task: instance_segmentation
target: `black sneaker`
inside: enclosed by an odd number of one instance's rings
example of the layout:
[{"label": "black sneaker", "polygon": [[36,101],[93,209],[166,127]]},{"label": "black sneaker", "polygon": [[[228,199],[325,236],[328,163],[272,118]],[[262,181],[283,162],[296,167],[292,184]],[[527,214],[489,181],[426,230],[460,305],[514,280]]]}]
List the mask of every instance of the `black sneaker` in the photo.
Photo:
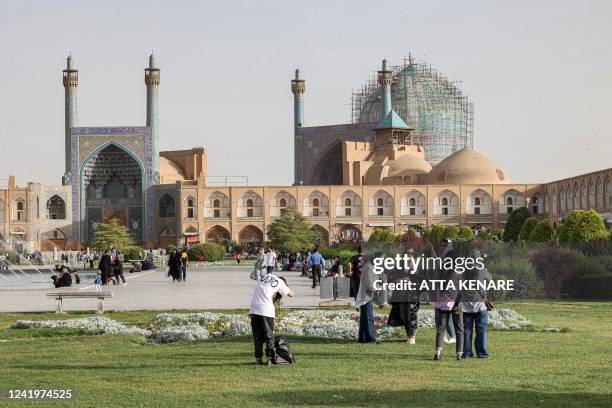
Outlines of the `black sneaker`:
[{"label": "black sneaker", "polygon": [[458,354],[456,357],[457,361],[461,361],[462,359],[462,355]]},{"label": "black sneaker", "polygon": [[265,364],[261,358],[257,358],[255,362],[255,365],[263,365]]},{"label": "black sneaker", "polygon": [[436,361],[442,360],[441,359],[441,355],[435,354],[433,359]]}]

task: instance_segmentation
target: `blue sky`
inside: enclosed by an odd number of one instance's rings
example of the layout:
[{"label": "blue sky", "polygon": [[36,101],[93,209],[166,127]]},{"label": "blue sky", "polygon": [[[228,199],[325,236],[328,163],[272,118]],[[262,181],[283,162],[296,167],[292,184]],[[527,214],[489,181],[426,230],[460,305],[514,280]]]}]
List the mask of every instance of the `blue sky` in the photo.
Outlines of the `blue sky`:
[{"label": "blue sky", "polygon": [[612,139],[609,119],[612,112],[612,23],[612,2],[600,1],[343,1],[74,1],[2,1],[0,18],[0,179],[15,174],[20,185],[28,181],[60,183],[64,156],[62,71],[68,51],[72,51],[80,71],[79,103],[79,125],[143,125],[145,120],[145,89],[142,71],[153,48],[162,71],[160,94],[160,149],[176,149],[203,146],[209,150],[209,175],[247,175],[251,184],[283,185],[292,183],[292,98],[289,79],[298,65],[306,78],[305,125],[310,126],[350,122],[350,91],[362,85],[384,56],[396,64],[411,51],[418,61],[426,61],[455,81],[462,81],[462,88],[475,104],[474,148],[502,164],[515,182],[544,182],[611,167]]}]

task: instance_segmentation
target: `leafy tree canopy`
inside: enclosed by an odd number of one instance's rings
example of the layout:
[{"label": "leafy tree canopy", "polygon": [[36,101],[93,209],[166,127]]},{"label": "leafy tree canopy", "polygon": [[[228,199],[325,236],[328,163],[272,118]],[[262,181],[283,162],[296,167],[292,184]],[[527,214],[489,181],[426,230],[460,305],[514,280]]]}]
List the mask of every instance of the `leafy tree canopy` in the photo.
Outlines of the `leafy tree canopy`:
[{"label": "leafy tree canopy", "polygon": [[116,248],[123,252],[135,246],[135,244],[130,235],[128,229],[117,220],[111,220],[109,223],[105,224],[104,223],[99,225],[96,231],[94,240],[92,245],[96,250],[100,250],[102,251],[107,249],[109,245],[113,248]]},{"label": "leafy tree canopy", "polygon": [[267,226],[266,230],[269,240],[270,245],[274,248],[282,251],[295,252],[308,250],[316,243],[320,240],[320,236],[306,220],[304,216],[297,212],[294,208],[291,207],[286,209],[283,214]]}]

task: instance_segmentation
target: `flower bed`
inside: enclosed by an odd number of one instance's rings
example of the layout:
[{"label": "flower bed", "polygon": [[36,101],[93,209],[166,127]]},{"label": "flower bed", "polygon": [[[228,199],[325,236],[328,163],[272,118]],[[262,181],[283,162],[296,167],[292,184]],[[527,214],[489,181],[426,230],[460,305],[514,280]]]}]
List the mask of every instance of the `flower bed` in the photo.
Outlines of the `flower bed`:
[{"label": "flower bed", "polygon": [[[230,337],[251,334],[250,318],[244,314],[228,314],[205,312],[201,313],[179,314],[159,313],[147,329],[128,326],[105,317],[91,317],[79,319],[38,321],[20,320],[13,324],[12,328],[74,328],[97,334],[122,333],[143,335],[152,343],[171,343],[181,341],[203,341],[213,337],[226,336]],[[287,313],[283,318],[276,322],[276,332],[299,336],[310,336],[343,339],[357,339],[359,327],[359,313],[351,311],[295,310]],[[512,309],[500,309],[489,312],[488,327],[497,330],[518,330],[532,323]],[[375,314],[375,325],[378,337],[384,339],[403,335],[403,329],[386,325],[388,314]],[[434,310],[428,309],[419,311],[418,316],[419,328],[435,328]]]},{"label": "flower bed", "polygon": [[15,328],[38,328],[55,329],[59,328],[78,329],[82,330],[88,333],[97,334],[111,334],[115,333],[126,334],[135,334],[145,336],[150,336],[151,332],[149,330],[128,326],[108,318],[99,316],[85,318],[61,320],[44,320],[40,321],[24,320],[18,320],[10,327]]}]

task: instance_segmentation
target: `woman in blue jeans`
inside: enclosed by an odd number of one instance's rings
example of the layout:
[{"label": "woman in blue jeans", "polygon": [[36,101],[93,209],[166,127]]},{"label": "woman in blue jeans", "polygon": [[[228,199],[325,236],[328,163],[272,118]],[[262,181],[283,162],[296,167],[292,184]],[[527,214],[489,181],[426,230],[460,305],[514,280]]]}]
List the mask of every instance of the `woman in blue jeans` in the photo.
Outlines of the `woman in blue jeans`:
[{"label": "woman in blue jeans", "polygon": [[[477,358],[487,358],[489,355],[486,349],[487,345],[487,341],[486,330],[488,318],[488,312],[486,300],[487,292],[482,290],[467,290],[463,291],[462,300],[462,304],[464,332],[464,347],[463,358],[469,358],[473,357],[472,345],[473,341],[472,339],[475,325],[475,349]],[[474,269],[465,271],[465,279],[478,281],[486,283],[491,277],[486,268],[478,269]],[[473,248],[470,252],[469,257],[475,259],[481,256],[480,251]]]}]

